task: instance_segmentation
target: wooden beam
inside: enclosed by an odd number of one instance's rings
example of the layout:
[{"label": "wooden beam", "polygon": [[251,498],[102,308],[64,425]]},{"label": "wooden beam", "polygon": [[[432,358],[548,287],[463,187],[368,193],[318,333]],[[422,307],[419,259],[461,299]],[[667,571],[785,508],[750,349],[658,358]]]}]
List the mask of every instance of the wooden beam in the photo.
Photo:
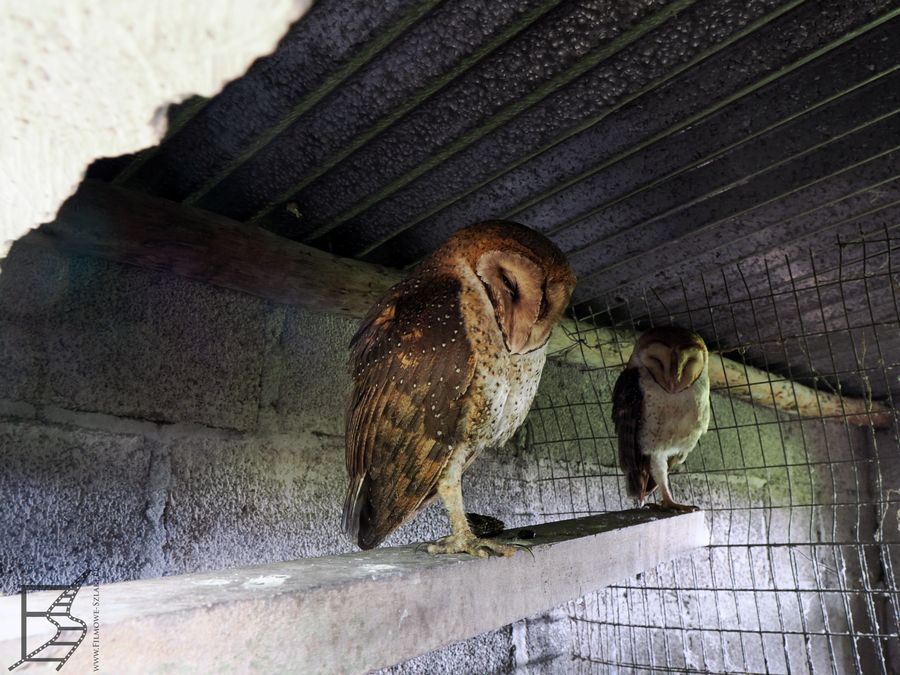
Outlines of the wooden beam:
[{"label": "wooden beam", "polygon": [[65,202],[54,221],[28,234],[24,241],[52,247],[69,253],[96,257],[149,269],[162,271],[253,295],[271,301],[360,318],[388,288],[402,279],[402,274],[394,270],[335,256],[284,238],[256,226],[251,226],[202,210],[97,181],[85,181],[74,196]]},{"label": "wooden beam", "polygon": [[[27,235],[23,240],[74,254],[87,255],[154,270],[160,270],[253,295],[270,301],[360,318],[385,291],[404,277],[400,271],[335,256],[260,229],[212,213],[96,181],[85,181],[76,195],[64,204],[56,220]],[[888,428],[894,421],[892,410],[878,403],[819,391],[714,354],[710,360],[711,387],[747,401],[810,418],[835,417],[853,424]],[[581,368],[617,368],[628,360],[638,335],[632,331],[592,326],[567,318],[551,335],[550,352]]]},{"label": "wooden beam", "polygon": [[[294,561],[82,588],[72,604],[71,613],[88,623],[88,635],[66,666],[73,674],[93,671],[93,596],[99,601],[99,666],[104,673],[232,673],[245,672],[362,673],[399,663],[434,649],[493,630],[576,599],[709,544],[710,537],[703,512],[669,515],[639,509],[531,526],[534,538],[521,542],[530,548],[508,558],[481,559],[466,555],[431,556],[415,545]],[[4,667],[20,659],[21,599],[12,595],[0,599],[0,662]],[[47,624],[36,619],[25,626],[29,649],[47,640]],[[60,593],[29,594],[29,607],[47,608]]]}]

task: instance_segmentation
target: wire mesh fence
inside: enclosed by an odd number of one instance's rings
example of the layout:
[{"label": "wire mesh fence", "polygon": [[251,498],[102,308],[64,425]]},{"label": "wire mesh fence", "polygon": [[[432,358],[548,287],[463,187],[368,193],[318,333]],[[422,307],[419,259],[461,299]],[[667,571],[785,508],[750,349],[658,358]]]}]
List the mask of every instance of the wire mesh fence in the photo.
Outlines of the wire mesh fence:
[{"label": "wire mesh fence", "polygon": [[[713,545],[567,605],[573,663],[581,672],[900,673],[900,600],[896,570],[900,562],[900,445],[895,411],[892,429],[879,429],[847,415],[810,418],[737,400],[724,387],[714,388],[711,427],[672,482],[677,500],[699,505],[707,514]],[[881,399],[892,408],[900,385],[900,239],[892,229],[881,227],[838,241],[827,255],[813,249],[802,256],[773,255],[739,263],[665,289],[633,293],[614,306],[586,310],[583,324],[642,330],[654,325],[677,324],[699,331],[713,350],[772,372],[772,388],[781,382],[805,384],[815,389],[868,400]],[[620,362],[587,366],[588,386],[561,398],[540,394],[529,419],[537,517],[550,520],[632,508],[616,464],[616,437],[611,418],[611,390],[621,368]],[[597,345],[600,333],[579,335]]]}]

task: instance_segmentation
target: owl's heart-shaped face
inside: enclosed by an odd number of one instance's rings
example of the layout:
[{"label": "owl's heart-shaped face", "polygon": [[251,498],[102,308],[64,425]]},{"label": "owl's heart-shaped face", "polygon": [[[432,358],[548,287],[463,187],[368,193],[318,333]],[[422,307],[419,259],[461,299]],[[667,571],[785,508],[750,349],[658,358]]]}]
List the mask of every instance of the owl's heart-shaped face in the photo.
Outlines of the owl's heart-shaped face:
[{"label": "owl's heart-shaped face", "polygon": [[539,348],[545,344],[553,327],[561,316],[569,301],[572,287],[568,280],[552,279],[545,270],[528,258],[516,252],[504,250],[493,250],[482,254],[478,260],[475,271],[486,289],[507,347],[511,353],[524,354]]},{"label": "owl's heart-shaped face", "polygon": [[648,371],[659,386],[673,394],[687,389],[699,378],[707,366],[708,351],[701,337],[686,330],[671,327],[657,329],[644,334],[636,346],[636,355],[640,362]]}]

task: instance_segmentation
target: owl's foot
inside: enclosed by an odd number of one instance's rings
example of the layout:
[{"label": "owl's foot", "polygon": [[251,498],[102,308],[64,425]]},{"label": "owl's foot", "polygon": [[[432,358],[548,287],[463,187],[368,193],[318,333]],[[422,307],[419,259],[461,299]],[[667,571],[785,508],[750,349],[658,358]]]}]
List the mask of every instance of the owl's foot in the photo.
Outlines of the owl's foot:
[{"label": "owl's foot", "polygon": [[473,556],[483,558],[492,555],[507,557],[513,555],[519,547],[502,543],[494,539],[480,538],[471,534],[465,535],[454,534],[442,538],[431,544],[426,549],[429,554],[445,554],[466,553]]},{"label": "owl's foot", "polygon": [[660,502],[647,504],[646,506],[650,508],[667,511],[672,511],[680,513],[689,513],[699,511],[700,507],[694,505],[690,505],[677,503],[671,500],[664,499]]}]

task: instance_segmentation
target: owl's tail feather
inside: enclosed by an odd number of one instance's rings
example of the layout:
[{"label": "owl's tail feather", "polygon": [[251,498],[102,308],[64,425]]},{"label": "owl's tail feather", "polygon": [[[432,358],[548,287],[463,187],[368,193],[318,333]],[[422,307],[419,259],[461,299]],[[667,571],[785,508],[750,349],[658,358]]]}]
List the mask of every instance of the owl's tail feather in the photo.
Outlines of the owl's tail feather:
[{"label": "owl's tail feather", "polygon": [[649,466],[640,466],[633,468],[626,473],[626,489],[628,496],[638,500],[642,503],[653,491],[656,487],[655,479],[650,475]]},{"label": "owl's tail feather", "polygon": [[356,543],[359,529],[360,513],[364,504],[367,500],[367,488],[368,478],[366,474],[352,478],[346,494],[341,524],[342,530],[348,536]]},{"label": "owl's tail feather", "polygon": [[374,507],[371,500],[371,483],[368,474],[351,479],[345,500],[342,521],[342,529],[360,549],[369,550],[379,545],[391,530],[381,531],[376,526],[377,521]]}]

